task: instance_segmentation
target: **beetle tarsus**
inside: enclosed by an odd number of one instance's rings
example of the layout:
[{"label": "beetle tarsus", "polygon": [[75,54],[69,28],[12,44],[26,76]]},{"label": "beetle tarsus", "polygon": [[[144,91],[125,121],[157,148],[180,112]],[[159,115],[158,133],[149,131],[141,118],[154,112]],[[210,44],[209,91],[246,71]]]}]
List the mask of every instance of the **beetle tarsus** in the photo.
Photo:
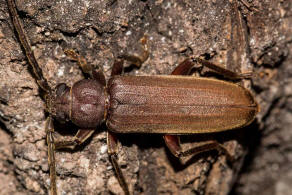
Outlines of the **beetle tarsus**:
[{"label": "beetle tarsus", "polygon": [[144,35],[140,40],[139,44],[138,42],[138,47],[132,47],[136,49],[132,51],[128,51],[128,52],[123,54],[118,57],[122,59],[123,59],[138,67],[139,67],[148,59],[149,55],[148,47],[147,43],[148,39],[146,35]]}]

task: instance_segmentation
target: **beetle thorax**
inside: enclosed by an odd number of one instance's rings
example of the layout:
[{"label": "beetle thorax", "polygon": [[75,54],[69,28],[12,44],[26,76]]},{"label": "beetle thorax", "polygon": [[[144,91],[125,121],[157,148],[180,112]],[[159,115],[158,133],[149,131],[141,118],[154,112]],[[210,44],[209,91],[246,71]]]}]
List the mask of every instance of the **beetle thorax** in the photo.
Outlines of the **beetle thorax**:
[{"label": "beetle thorax", "polygon": [[[104,119],[105,108],[105,104],[106,96],[104,90],[105,86],[104,86],[96,80],[93,79],[91,80],[84,79],[75,83],[71,88],[65,87],[67,88],[62,89],[62,86],[58,86],[56,92],[55,101],[54,99],[55,114],[53,114],[56,119],[60,121],[65,121],[71,120],[74,124],[83,129],[96,128]],[[59,87],[61,90],[57,91]]]},{"label": "beetle thorax", "polygon": [[71,99],[72,97],[71,106],[71,112],[70,114],[72,122],[78,126],[84,128],[94,128],[98,126],[104,120],[105,104],[105,99],[106,101],[104,86],[96,80],[93,79],[89,80],[84,79],[74,84],[71,89]]}]

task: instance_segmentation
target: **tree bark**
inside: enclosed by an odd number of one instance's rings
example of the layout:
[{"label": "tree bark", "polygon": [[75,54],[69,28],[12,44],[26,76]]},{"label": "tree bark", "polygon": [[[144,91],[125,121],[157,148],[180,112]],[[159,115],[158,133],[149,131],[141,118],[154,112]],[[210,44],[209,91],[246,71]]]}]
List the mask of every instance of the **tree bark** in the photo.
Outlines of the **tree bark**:
[{"label": "tree bark", "polygon": [[[229,164],[224,155],[215,151],[189,158],[184,164],[170,154],[166,148],[161,135],[146,134],[128,135],[118,135],[121,145],[118,159],[133,194],[244,194],[287,194],[291,191],[292,173],[292,129],[292,79],[291,57],[292,29],[292,0],[263,1],[255,0],[248,5],[245,0],[181,1],[128,1],[124,0],[92,1],[81,0],[69,1],[50,1],[16,0],[17,7],[37,59],[51,87],[63,82],[71,85],[84,77],[78,65],[65,56],[64,50],[73,48],[86,58],[87,62],[96,67],[102,67],[108,79],[115,58],[120,55],[137,51],[140,38],[147,34],[150,56],[140,69],[129,67],[124,73],[130,75],[155,74],[169,74],[181,61],[190,56],[202,56],[235,72],[253,72],[258,76],[239,82],[252,91],[261,107],[261,111],[253,124],[245,128],[216,134],[192,135],[182,136],[183,148],[191,147],[193,143],[201,140],[216,139],[223,144],[236,159],[234,163]],[[46,117],[44,101],[40,98],[39,89],[14,31],[5,0],[0,0],[0,149],[0,194],[47,194],[49,186],[49,178],[44,126]],[[75,151],[57,151],[58,194],[119,194],[123,193],[116,179],[106,151],[106,125],[98,127],[92,138]],[[59,136],[73,136],[77,129],[72,125],[55,124]],[[205,74],[221,79],[217,74]]]}]

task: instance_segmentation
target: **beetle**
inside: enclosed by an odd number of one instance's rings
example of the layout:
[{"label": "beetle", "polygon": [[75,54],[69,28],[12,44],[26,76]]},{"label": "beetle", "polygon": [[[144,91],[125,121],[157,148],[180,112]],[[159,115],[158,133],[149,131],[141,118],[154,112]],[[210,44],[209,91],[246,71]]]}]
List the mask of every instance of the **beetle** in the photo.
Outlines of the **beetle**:
[{"label": "beetle", "polygon": [[[216,79],[192,77],[188,75],[196,62],[202,64],[231,79],[240,79],[249,77],[249,74],[237,74],[201,58],[189,57],[176,67],[170,75],[158,76],[121,76],[124,60],[130,61],[139,67],[148,57],[148,52],[146,46],[146,38],[142,38],[141,43],[145,49],[142,56],[123,56],[114,63],[110,79],[106,79],[101,69],[96,70],[86,63],[85,59],[73,50],[66,50],[65,53],[73,60],[77,61],[83,72],[88,74],[91,78],[80,80],[69,87],[64,83],[58,84],[53,90],[49,85],[42,72],[34,55],[17,13],[16,6],[14,0],[7,0],[14,26],[29,63],[33,69],[33,73],[38,84],[44,93],[48,115],[45,126],[48,149],[48,160],[50,172],[50,194],[57,194],[56,183],[55,156],[55,150],[62,148],[68,148],[73,149],[87,140],[102,123],[106,123],[109,130],[107,134],[108,154],[120,184],[126,194],[130,194],[126,181],[118,164],[116,155],[118,151],[116,134],[129,133],[153,133],[162,134],[166,144],[172,154],[179,158],[185,156],[215,149],[224,152],[228,159],[233,160],[222,144],[214,140],[206,141],[199,146],[185,151],[181,149],[178,135],[183,134],[196,134],[220,132],[243,127],[248,125],[252,122],[259,111],[259,107],[254,97],[248,90],[241,86],[233,83]],[[54,139],[54,119],[63,122],[72,122],[80,129],[72,139],[59,141]]]}]

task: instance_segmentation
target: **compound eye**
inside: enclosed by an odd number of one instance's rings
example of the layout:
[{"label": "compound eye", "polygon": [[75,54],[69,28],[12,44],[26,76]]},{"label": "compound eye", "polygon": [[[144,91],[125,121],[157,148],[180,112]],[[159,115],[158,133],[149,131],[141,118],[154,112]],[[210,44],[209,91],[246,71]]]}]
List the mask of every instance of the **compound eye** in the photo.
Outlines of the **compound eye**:
[{"label": "compound eye", "polygon": [[66,92],[69,88],[65,83],[61,83],[57,85],[56,88],[56,95],[59,97],[63,95],[65,91]]},{"label": "compound eye", "polygon": [[56,117],[58,121],[62,124],[64,124],[66,121],[66,117],[64,112],[60,111],[56,113]]}]

